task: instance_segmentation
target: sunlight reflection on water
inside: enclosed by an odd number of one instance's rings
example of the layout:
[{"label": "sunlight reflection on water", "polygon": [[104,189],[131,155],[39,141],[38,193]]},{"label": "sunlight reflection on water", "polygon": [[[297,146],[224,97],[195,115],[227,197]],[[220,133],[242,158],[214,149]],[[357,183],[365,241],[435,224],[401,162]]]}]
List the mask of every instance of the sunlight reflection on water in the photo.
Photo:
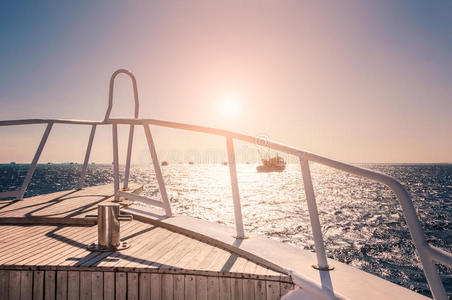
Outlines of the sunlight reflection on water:
[{"label": "sunlight reflection on water", "polygon": [[[422,270],[416,256],[399,204],[390,190],[379,184],[315,164],[311,164],[312,177],[328,256],[422,293],[430,295]],[[299,164],[289,164],[283,173],[257,173],[254,165],[239,164],[237,167],[244,223],[246,231],[260,234],[307,249],[313,249],[309,218]],[[363,166],[391,175],[401,181],[411,195],[429,243],[452,252],[452,165],[396,165],[376,164]],[[178,213],[233,226],[233,209],[228,166],[201,164],[191,165],[172,164],[162,168],[173,210]],[[81,165],[39,165],[27,191],[26,197],[34,195],[76,188]],[[131,180],[144,184],[144,194],[156,199],[160,197],[152,165],[132,167]],[[28,165],[0,165],[0,191],[18,188],[25,175]],[[86,181],[89,186],[111,182],[111,166],[94,165],[88,169]],[[452,293],[452,269],[440,266],[442,278],[448,292]]]},{"label": "sunlight reflection on water", "polygon": [[[398,202],[390,190],[384,186],[361,178],[312,163],[311,172],[328,256],[360,268],[422,293],[429,294],[428,289]],[[283,173],[257,173],[254,165],[240,164],[238,168],[239,185],[245,230],[260,234],[307,249],[313,249],[309,217],[301,176],[300,166],[295,164],[289,165]],[[234,222],[229,173],[229,167],[220,165],[171,165],[162,169],[168,186],[168,193],[175,211],[179,213],[233,226]],[[439,166],[377,165],[368,165],[364,167],[372,168],[400,179],[411,193],[430,243],[451,250],[450,242],[452,238],[451,219],[452,211],[450,204],[452,196],[452,166],[443,165]],[[157,184],[150,168],[134,168],[134,180],[145,184],[145,195],[158,197]],[[449,291],[452,287],[450,281],[446,279],[445,283]],[[444,274],[450,274],[450,269],[441,268]]]}]

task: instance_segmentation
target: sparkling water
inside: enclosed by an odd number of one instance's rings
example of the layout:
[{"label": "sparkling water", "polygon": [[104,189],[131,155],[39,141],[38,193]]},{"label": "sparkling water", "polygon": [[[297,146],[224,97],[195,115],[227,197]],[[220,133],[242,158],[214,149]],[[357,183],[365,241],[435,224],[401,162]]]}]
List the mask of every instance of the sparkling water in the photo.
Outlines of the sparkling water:
[{"label": "sparkling water", "polygon": [[[414,252],[414,247],[398,202],[393,193],[385,186],[351,175],[315,164],[311,164],[312,175],[327,254],[331,258],[349,264],[425,295],[431,296],[419,261]],[[299,165],[289,164],[283,173],[256,173],[256,165],[240,163],[237,167],[245,231],[264,235],[305,249],[314,249],[308,212]],[[360,166],[383,172],[400,180],[411,195],[429,243],[452,252],[452,164],[430,165],[406,165],[368,164]],[[228,166],[209,164],[170,164],[162,169],[173,210],[178,213],[233,226],[234,219]],[[38,165],[25,197],[76,188],[81,170],[81,164],[48,164]],[[144,184],[144,194],[149,197],[159,199],[158,187],[152,165],[133,166],[130,180]],[[0,165],[0,191],[18,189],[25,175],[29,165]],[[86,179],[86,185],[97,185],[112,182],[112,168],[106,165],[90,165]],[[441,277],[449,294],[452,295],[452,269],[440,266]]]}]

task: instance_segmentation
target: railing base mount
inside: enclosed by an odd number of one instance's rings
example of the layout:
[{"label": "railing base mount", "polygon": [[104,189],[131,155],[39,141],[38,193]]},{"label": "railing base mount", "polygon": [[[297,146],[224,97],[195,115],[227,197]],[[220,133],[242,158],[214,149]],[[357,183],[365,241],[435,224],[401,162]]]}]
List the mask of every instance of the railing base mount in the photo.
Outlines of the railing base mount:
[{"label": "railing base mount", "polygon": [[334,270],[334,267],[329,266],[323,267],[321,267],[317,265],[312,265],[313,268],[320,271],[330,271]]}]

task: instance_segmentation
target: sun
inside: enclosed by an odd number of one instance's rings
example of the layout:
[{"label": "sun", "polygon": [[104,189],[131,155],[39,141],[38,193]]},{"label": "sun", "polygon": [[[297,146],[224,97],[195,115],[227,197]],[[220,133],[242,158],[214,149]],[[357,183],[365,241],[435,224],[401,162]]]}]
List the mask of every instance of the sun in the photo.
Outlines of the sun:
[{"label": "sun", "polygon": [[227,96],[223,96],[220,100],[220,105],[219,109],[221,114],[225,117],[236,117],[239,111],[239,102],[237,98],[237,97],[230,95],[225,95]]}]

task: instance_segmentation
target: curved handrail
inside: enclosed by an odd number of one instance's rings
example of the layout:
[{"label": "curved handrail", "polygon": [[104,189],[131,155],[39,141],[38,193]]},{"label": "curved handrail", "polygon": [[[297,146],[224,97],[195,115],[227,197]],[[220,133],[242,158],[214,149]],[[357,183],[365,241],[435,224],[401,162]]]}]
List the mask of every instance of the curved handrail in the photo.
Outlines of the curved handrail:
[{"label": "curved handrail", "polygon": [[[139,103],[136,79],[130,71],[123,69],[119,69],[113,73],[110,79],[109,96],[109,101],[104,121],[69,120],[65,119],[37,119],[0,121],[0,126],[35,124],[47,123],[47,127],[29,170],[26,176],[31,178],[38,159],[53,124],[60,123],[66,124],[91,125],[92,131],[85,157],[84,170],[86,168],[96,125],[112,125],[113,131],[113,146],[115,161],[115,197],[119,197],[119,175],[117,153],[117,125],[123,124],[130,125],[129,142],[127,160],[126,175],[130,166],[130,156],[134,125],[142,125],[145,130],[154,164],[158,166],[154,145],[149,129],[149,125],[153,125],[217,135],[226,137],[227,146],[231,177],[231,185],[233,192],[234,208],[236,215],[236,226],[238,237],[244,237],[239,194],[235,166],[235,160],[233,146],[233,139],[255,144],[259,141],[255,137],[220,129],[181,123],[151,119],[138,119],[139,111]],[[320,270],[328,268],[318,216],[308,162],[312,161],[323,165],[381,183],[389,187],[395,194],[399,201],[410,232],[411,237],[414,243],[430,288],[435,299],[447,299],[447,295],[436,268],[435,263],[441,263],[452,267],[452,254],[433,246],[429,245],[426,241],[424,233],[409,195],[401,183],[392,177],[381,173],[340,162],[273,141],[265,141],[264,147],[279,151],[299,157],[302,170],[303,180],[308,204],[315,247],[317,253],[318,265]],[[122,73],[127,75],[132,79],[135,107],[134,119],[110,118],[113,102],[114,83],[116,76]],[[25,180],[21,190],[4,192],[0,192],[0,198],[11,197],[22,199],[29,181]],[[163,190],[162,199],[166,195],[165,186],[162,177],[158,187]],[[167,214],[171,215],[170,206],[167,210]]]},{"label": "curved handrail", "polygon": [[[434,262],[452,266],[452,254],[430,245],[426,241],[425,236],[409,194],[407,192],[400,182],[390,176],[374,171],[351,165],[324,157],[273,141],[269,140],[262,146],[296,156],[303,160],[310,161],[352,174],[370,179],[388,186],[396,195],[400,204],[419,257],[429,285],[436,300],[437,299],[447,299],[446,293],[441,281]],[[56,123],[90,125],[117,125],[121,124],[134,125],[152,125],[198,132],[216,135],[223,136],[229,139],[235,139],[250,143],[256,143],[255,137],[221,129],[181,123],[151,119],[109,119],[102,122],[93,121],[52,119],[32,119],[28,120],[18,120],[0,121],[0,126],[46,123]],[[316,245],[316,249],[321,248]]]},{"label": "curved handrail", "polygon": [[131,72],[125,69],[117,69],[112,75],[110,79],[109,90],[109,102],[104,120],[104,122],[108,121],[109,119],[113,104],[114,83],[115,79],[120,73],[128,75],[131,78],[133,86],[134,99],[135,105],[134,117],[138,119],[139,111],[139,101],[138,96],[137,85],[135,77]]}]

